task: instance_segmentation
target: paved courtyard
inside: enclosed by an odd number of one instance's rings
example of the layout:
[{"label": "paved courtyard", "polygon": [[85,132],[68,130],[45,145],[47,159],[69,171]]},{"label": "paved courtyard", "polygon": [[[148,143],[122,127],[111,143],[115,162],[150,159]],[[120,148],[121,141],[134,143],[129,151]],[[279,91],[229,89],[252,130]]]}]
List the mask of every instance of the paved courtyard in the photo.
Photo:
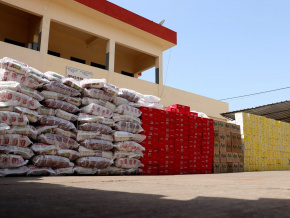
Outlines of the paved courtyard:
[{"label": "paved courtyard", "polygon": [[166,176],[130,176],[88,177],[84,176],[74,177],[14,177],[0,178],[0,217],[118,217],[248,217],[290,217],[290,171],[282,171],[278,172],[257,172],[222,174],[194,175]]}]

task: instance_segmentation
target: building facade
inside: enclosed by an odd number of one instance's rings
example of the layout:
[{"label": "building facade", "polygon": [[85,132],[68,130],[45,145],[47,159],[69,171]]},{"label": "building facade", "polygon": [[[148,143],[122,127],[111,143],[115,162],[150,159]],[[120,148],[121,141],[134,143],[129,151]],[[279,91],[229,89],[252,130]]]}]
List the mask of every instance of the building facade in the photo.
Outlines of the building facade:
[{"label": "building facade", "polygon": [[[227,103],[163,85],[163,52],[177,44],[177,33],[105,0],[0,0],[0,57],[10,57],[21,61],[42,71],[54,71],[65,76],[78,79],[87,78],[105,78],[109,82],[121,88],[127,88],[135,90],[143,94],[149,94],[158,96],[162,95],[161,103],[165,106],[173,104],[182,104],[190,106],[192,110],[201,111],[213,118],[222,120],[220,113],[227,112],[229,108]],[[153,67],[155,68],[155,83],[145,81],[138,78],[143,72]]]}]

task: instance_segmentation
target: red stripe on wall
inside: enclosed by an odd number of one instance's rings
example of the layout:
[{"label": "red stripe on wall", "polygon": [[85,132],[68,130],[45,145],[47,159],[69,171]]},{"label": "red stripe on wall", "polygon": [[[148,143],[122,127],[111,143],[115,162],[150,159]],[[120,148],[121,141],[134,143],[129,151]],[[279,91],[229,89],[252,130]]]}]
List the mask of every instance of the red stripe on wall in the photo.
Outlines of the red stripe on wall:
[{"label": "red stripe on wall", "polygon": [[177,33],[167,28],[147,19],[130,11],[129,11],[106,0],[74,0],[80,3],[107,15],[126,23],[147,32],[163,39],[172,43],[177,44]]}]

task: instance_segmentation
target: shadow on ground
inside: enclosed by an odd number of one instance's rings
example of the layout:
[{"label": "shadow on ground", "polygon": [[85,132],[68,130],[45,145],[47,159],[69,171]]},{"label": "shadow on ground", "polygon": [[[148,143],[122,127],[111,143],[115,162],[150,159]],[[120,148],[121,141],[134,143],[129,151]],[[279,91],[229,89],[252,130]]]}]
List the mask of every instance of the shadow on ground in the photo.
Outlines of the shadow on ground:
[{"label": "shadow on ground", "polygon": [[[158,195],[142,194],[136,194],[123,192],[107,191],[92,189],[76,188],[54,184],[36,183],[41,178],[28,178],[17,177],[13,178],[8,178],[0,183],[0,217],[82,217],[149,217],[246,217],[290,217],[290,200],[274,199],[245,200],[237,199],[219,198],[203,197],[201,196],[188,201],[184,201],[161,199],[165,196]],[[32,180],[32,182],[22,182]]]}]

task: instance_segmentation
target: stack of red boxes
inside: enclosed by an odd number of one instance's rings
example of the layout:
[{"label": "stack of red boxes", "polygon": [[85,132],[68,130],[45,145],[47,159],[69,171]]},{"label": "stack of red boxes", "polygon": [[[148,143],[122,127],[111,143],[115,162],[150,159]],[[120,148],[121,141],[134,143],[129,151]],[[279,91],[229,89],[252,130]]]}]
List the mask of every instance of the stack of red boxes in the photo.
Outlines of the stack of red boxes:
[{"label": "stack of red boxes", "polygon": [[144,107],[139,108],[142,112],[142,118],[144,133],[147,137],[141,144],[145,147],[144,156],[141,162],[145,165],[142,169],[144,175],[164,175],[185,174],[208,173],[212,172],[214,148],[214,134],[213,119],[199,118],[196,113],[190,112],[190,108],[188,106],[180,105],[172,105],[165,110],[161,110]]},{"label": "stack of red boxes", "polygon": [[175,157],[175,165],[174,174],[188,174],[189,172],[189,119],[190,107],[181,105],[173,105],[168,107],[166,110],[175,113],[175,129],[174,127],[175,133],[175,153],[174,151]]},{"label": "stack of red boxes", "polygon": [[146,175],[158,175],[159,167],[159,120],[158,118],[159,114],[159,110],[145,107],[143,107],[139,109],[141,109],[143,117],[142,120],[143,125],[142,126],[144,130],[144,133],[146,133],[146,139],[142,142],[142,146],[144,146],[146,150],[143,153],[144,155],[142,159],[142,163],[144,164],[143,170],[143,174]]}]

